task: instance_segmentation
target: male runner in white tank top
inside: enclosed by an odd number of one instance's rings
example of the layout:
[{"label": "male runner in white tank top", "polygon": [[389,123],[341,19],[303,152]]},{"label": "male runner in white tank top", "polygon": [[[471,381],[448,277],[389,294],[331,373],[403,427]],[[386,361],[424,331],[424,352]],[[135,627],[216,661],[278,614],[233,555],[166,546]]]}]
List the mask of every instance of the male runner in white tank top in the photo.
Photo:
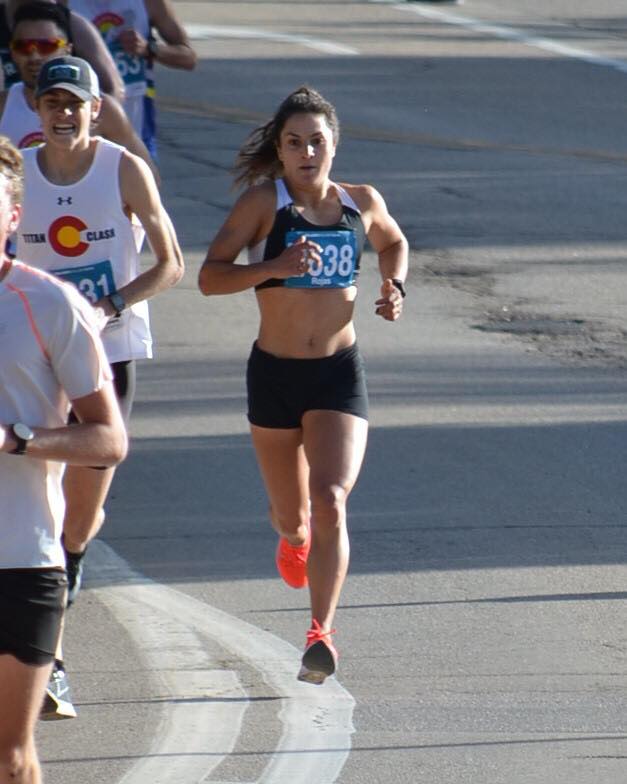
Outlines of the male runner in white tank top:
[{"label": "male runner in white tank top", "polygon": [[[33,264],[56,274],[76,286],[108,322],[103,331],[103,342],[114,372],[116,389],[125,419],[129,418],[134,388],[134,360],[153,356],[146,300],[176,284],[183,276],[183,260],[171,221],[165,211],[154,180],[146,164],[135,155],[99,137],[90,137],[90,124],[97,116],[100,104],[96,75],[83,59],[65,56],[47,62],[40,71],[36,92],[36,102],[46,143],[42,146],[24,151],[25,191],[23,214],[17,241],[18,254]],[[64,491],[67,505],[64,526],[64,537],[70,582],[80,583],[80,558],[104,521],[103,507],[115,470],[72,466],[65,474]],[[143,272],[139,272],[138,253],[145,231],[156,262]]]}]

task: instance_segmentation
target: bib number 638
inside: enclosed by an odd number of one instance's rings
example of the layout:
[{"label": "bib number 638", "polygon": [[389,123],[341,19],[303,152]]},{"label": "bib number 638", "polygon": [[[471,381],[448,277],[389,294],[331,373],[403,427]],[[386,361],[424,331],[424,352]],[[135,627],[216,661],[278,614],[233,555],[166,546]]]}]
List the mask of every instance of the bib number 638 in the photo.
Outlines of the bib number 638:
[{"label": "bib number 638", "polygon": [[310,259],[307,272],[303,276],[287,278],[286,285],[293,287],[308,288],[344,288],[352,285],[354,281],[356,260],[356,245],[354,232],[350,230],[315,230],[310,232],[304,231],[289,231],[286,237],[286,245],[293,245],[300,237],[304,236],[322,247],[321,262]]},{"label": "bib number 638", "polygon": [[319,264],[312,260],[309,261],[309,267],[308,271],[311,276],[316,277],[324,274],[327,277],[333,277],[336,273],[343,277],[348,277],[352,273],[354,266],[354,251],[352,245],[344,244],[339,247],[332,244],[324,247],[322,252],[323,262]]}]

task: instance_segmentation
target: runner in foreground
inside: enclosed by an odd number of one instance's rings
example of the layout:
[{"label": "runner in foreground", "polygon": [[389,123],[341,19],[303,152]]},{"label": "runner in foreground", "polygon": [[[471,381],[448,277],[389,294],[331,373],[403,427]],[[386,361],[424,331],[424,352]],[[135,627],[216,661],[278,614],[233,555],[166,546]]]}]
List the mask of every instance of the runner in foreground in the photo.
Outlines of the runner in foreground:
[{"label": "runner in foreground", "polygon": [[[0,713],[0,784],[39,784],[42,778],[35,748],[34,729],[52,668],[66,597],[65,559],[61,542],[64,505],[62,487],[63,464],[112,466],[123,459],[127,449],[126,434],[113,389],[111,372],[101,341],[95,312],[79,294],[47,274],[0,254],[0,313],[2,317],[2,349],[0,353],[0,598],[0,683],[2,687],[2,709]],[[4,137],[0,138],[0,247],[4,249],[8,233],[16,229],[20,213],[22,165],[19,153]],[[70,402],[76,415],[75,423],[66,425]]]},{"label": "runner in foreground", "polygon": [[[331,640],[333,620],[350,559],[345,505],[359,474],[366,446],[368,405],[363,363],[356,342],[353,315],[363,245],[366,237],[377,254],[383,283],[374,313],[391,322],[401,316],[409,246],[380,194],[371,186],[335,182],[329,178],[340,132],[335,108],[316,91],[303,86],[288,96],[268,123],[254,131],[240,152],[236,167],[236,183],[248,185],[211,244],[198,279],[202,294],[230,294],[254,287],[260,312],[260,328],[247,365],[248,412],[253,442],[270,503],[270,519],[279,537],[276,560],[280,575],[294,589],[309,585],[312,619],[298,678],[317,685],[336,671],[337,653]],[[249,264],[234,264],[241,250],[247,249]]]}]

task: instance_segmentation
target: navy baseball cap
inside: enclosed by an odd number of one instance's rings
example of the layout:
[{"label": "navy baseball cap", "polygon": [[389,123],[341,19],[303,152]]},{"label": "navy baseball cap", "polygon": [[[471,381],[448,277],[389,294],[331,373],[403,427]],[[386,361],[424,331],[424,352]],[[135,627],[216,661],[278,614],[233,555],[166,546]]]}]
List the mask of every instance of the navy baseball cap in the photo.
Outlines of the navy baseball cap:
[{"label": "navy baseball cap", "polygon": [[61,56],[45,63],[39,73],[35,95],[37,98],[54,89],[62,89],[70,92],[85,102],[100,98],[100,90],[97,76],[88,62],[80,58],[71,56]]}]

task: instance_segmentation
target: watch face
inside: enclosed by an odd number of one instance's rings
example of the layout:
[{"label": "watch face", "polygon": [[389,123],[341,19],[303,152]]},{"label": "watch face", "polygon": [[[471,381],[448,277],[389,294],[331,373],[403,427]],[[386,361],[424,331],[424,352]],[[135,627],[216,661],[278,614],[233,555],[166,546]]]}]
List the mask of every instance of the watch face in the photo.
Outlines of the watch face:
[{"label": "watch face", "polygon": [[21,439],[28,441],[32,440],[34,437],[32,430],[26,425],[22,423],[16,423],[13,427],[13,431],[16,436]]}]

